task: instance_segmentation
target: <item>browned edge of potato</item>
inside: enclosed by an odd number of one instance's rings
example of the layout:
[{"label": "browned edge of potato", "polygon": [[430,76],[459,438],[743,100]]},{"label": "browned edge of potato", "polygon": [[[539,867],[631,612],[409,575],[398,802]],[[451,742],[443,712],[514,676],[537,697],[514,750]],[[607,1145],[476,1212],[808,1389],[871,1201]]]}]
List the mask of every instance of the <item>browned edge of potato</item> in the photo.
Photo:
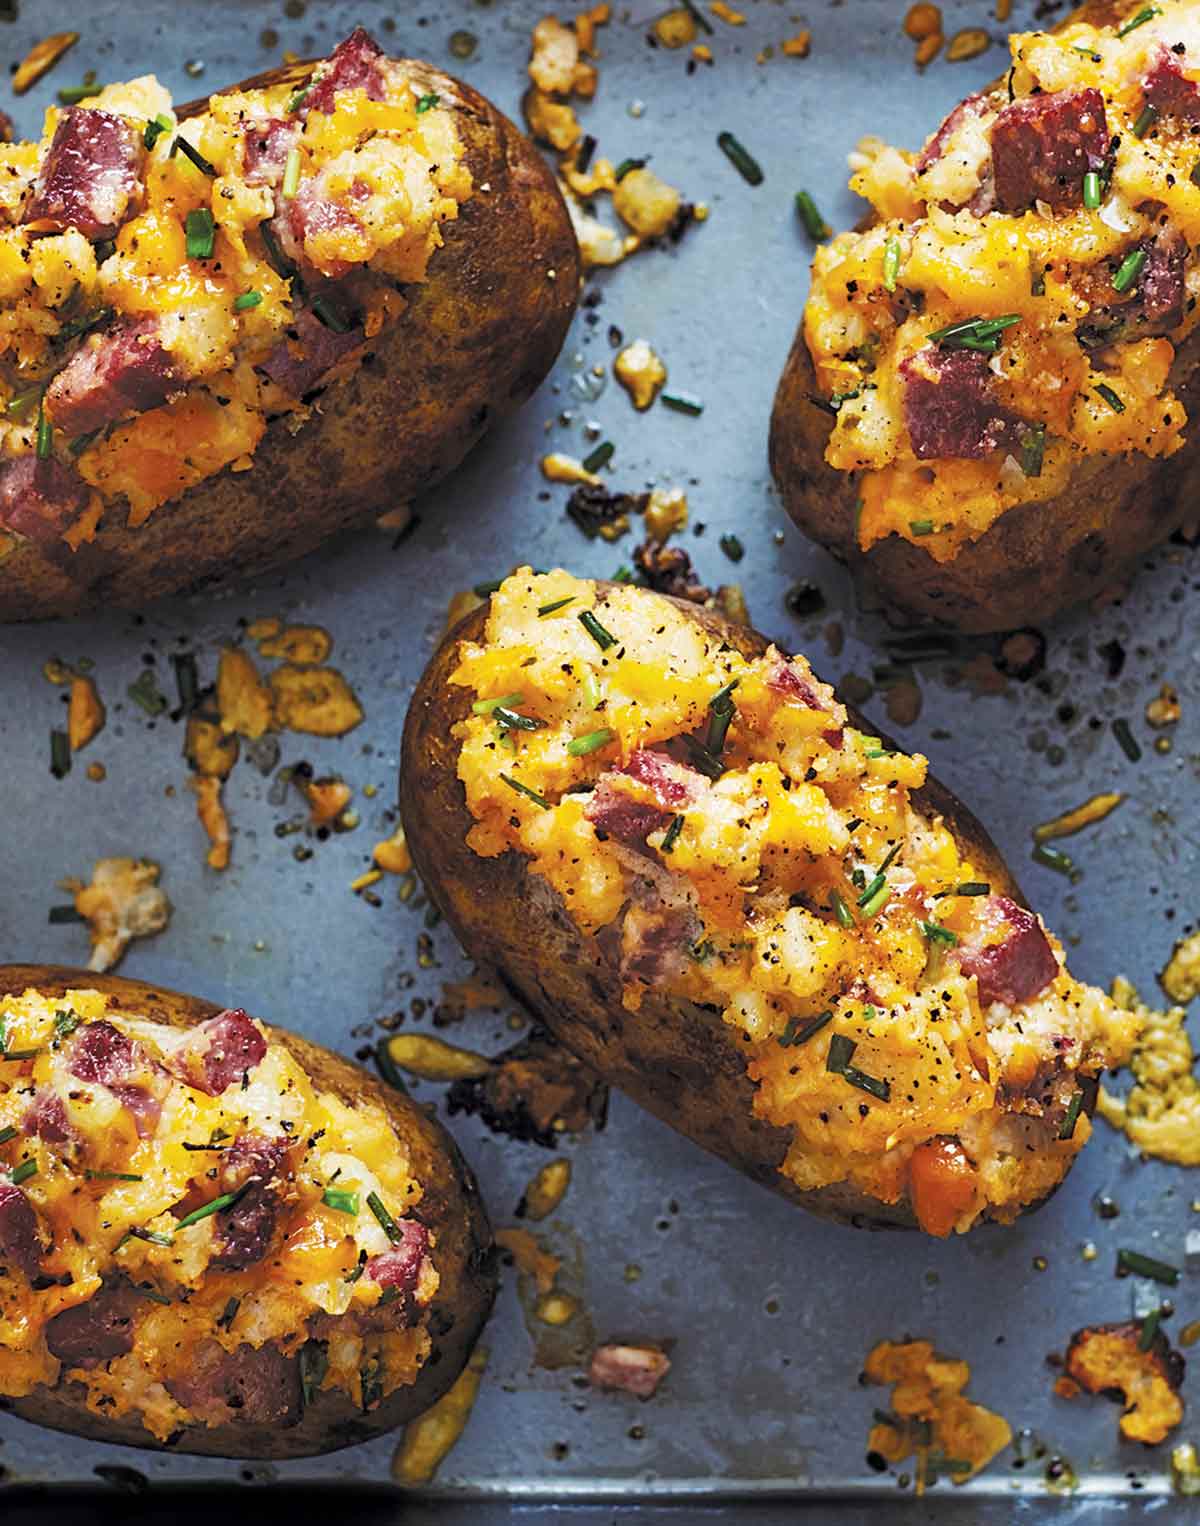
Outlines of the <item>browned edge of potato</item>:
[{"label": "browned edge of potato", "polygon": [[[776,393],[770,421],[770,468],[788,514],[803,531],[848,565],[895,623],[934,622],[967,633],[987,633],[1043,623],[1069,607],[1117,587],[1134,574],[1145,554],[1200,513],[1200,444],[1195,437],[1171,458],[1095,455],[1080,460],[1066,492],[1041,503],[1022,504],[1005,511],[979,539],[964,545],[951,562],[937,563],[921,546],[892,534],[862,553],[855,534],[857,476],[827,466],[823,455],[835,421],[823,406],[801,319]],[[1200,430],[1200,333],[1193,333],[1178,350],[1169,380],[1188,413],[1191,431]],[[1089,0],[1061,22],[1086,21],[1102,27],[1125,16],[1131,7],[1108,0]]]},{"label": "browned edge of potato", "polygon": [[[347,1104],[367,1099],[383,1109],[410,1157],[412,1174],[424,1188],[419,1214],[438,1241],[431,1253],[442,1281],[428,1313],[433,1347],[414,1384],[394,1391],[366,1415],[344,1394],[320,1390],[295,1427],[236,1424],[188,1427],[171,1445],[158,1444],[136,1417],[109,1419],[93,1414],[84,1406],[82,1385],[67,1384],[65,1391],[41,1389],[24,1398],[0,1400],[2,1405],[26,1420],[93,1440],[204,1455],[276,1460],[317,1455],[372,1438],[407,1422],[430,1406],[449,1388],[464,1367],[492,1307],[496,1291],[496,1260],[489,1221],[474,1176],[448,1132],[422,1108],[345,1058],[298,1035],[266,1024],[270,1038],[286,1047],[320,1089],[331,1091]],[[178,1028],[187,1028],[223,1010],[211,1002],[144,982],[56,966],[0,964],[0,1000],[31,987],[50,996],[72,989],[95,989],[113,998],[123,1010]]]},{"label": "browned edge of potato", "polygon": [[[245,578],[304,555],[334,533],[365,523],[428,490],[459,464],[490,426],[526,402],[549,372],[566,337],[580,289],[581,267],[575,236],[555,178],[529,139],[481,93],[426,63],[412,63],[414,83],[451,103],[475,190],[454,221],[442,225],[444,244],[431,258],[426,282],[405,287],[409,308],[374,340],[366,358],[349,379],[328,389],[296,436],[282,419],[270,424],[246,472],[221,471],[160,508],[137,530],[126,530],[124,506],[110,502],[95,540],[73,553],[64,542],[50,553],[26,540],[0,566],[0,621],[66,615],[99,605],[129,606],[226,578]],[[258,74],[230,90],[304,83],[315,64],[311,61]],[[207,98],[177,108],[181,120],[206,110]]]},{"label": "browned edge of potato", "polygon": [[[472,691],[449,683],[460,641],[482,641],[488,605],[470,613],[441,643],[413,695],[404,731],[399,800],[408,844],[419,875],[471,958],[494,966],[531,1013],[603,1078],[680,1132],[756,1180],[822,1217],[863,1228],[917,1227],[908,1198],[887,1206],[846,1183],[802,1191],[779,1172],[792,1135],[753,1115],[754,1088],[738,1033],[716,1014],[647,989],[637,1013],[622,1007],[620,974],[595,936],[585,935],[573,924],[558,894],[513,851],[492,859],[476,855],[465,840],[473,824],[457,774],[458,746],[451,729],[471,712]],[[1027,904],[983,826],[943,785],[932,780],[910,798],[925,817],[942,816],[996,891]],[[669,600],[748,658],[760,657],[769,644],[765,637],[691,604]],[[1097,1087],[1085,1083],[1085,1105],[1091,1115]],[[876,729],[851,710],[850,721],[876,735]]]}]

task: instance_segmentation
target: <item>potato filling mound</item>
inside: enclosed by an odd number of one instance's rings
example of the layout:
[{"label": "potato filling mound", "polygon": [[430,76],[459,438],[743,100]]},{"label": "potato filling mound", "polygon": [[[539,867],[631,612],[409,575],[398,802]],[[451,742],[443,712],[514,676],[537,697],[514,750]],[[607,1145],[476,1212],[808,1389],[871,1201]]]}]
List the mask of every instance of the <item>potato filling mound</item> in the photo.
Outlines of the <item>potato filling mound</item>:
[{"label": "potato filling mound", "polygon": [[385,1112],[367,1100],[348,1103],[317,1086],[289,1051],[240,1010],[223,1012],[192,1029],[179,1029],[123,1010],[97,990],[70,990],[58,1000],[31,990],[0,1003],[0,1394],[21,1398],[41,1385],[80,1384],[89,1410],[106,1417],[134,1416],[161,1442],[185,1425],[296,1424],[318,1390],[338,1390],[366,1413],[397,1388],[413,1384],[429,1353],[428,1307],[439,1286],[431,1236],[414,1214],[423,1193]]},{"label": "potato filling mound", "polygon": [[424,281],[429,261],[473,188],[455,118],[456,101],[437,92],[421,66],[391,59],[359,28],[303,82],[213,95],[206,111],[178,123],[167,91],[151,76],[105,87],[79,105],[48,110],[41,141],[0,145],[0,558],[22,539],[77,549],[112,506],[123,505],[131,527],[216,472],[248,469],[269,420],[286,414],[299,430],[318,391],[354,372],[376,334],[404,313],[406,286]]},{"label": "potato filling mound", "polygon": [[923,1227],[939,1236],[966,1229],[983,1213],[1007,1221],[1054,1186],[1090,1133],[1083,1084],[1128,1055],[1139,1021],[1066,973],[1060,949],[1035,916],[988,882],[987,870],[920,796],[928,765],[859,730],[802,657],[788,658],[774,648],[750,661],[681,607],[645,591],[524,569],[513,574],[492,597],[483,644],[462,643],[453,680],[478,696],[456,733],[474,851],[488,858],[516,849],[553,888],[584,933],[615,930],[625,1006],[637,1011],[647,990],[715,1010],[743,1037],[758,1115],[793,1132],[783,1171],[803,1189],[849,1180],[883,1203],[909,1196]]},{"label": "potato filling mound", "polygon": [[938,562],[949,561],[1014,505],[1060,495],[1084,457],[1135,453],[1166,457],[1182,446],[1187,414],[1170,387],[1177,346],[1195,327],[1200,208],[1195,135],[1200,119],[1200,3],[1168,0],[1155,7],[1133,7],[1120,25],[1102,28],[1078,21],[1055,33],[1023,32],[1010,38],[1012,63],[1002,86],[965,99],[917,154],[866,139],[851,157],[851,187],[869,201],[875,216],[867,231],[843,233],[817,252],[804,329],[824,404],[835,416],[825,460],[861,481],[858,540],[863,551],[893,533],[920,545]]}]

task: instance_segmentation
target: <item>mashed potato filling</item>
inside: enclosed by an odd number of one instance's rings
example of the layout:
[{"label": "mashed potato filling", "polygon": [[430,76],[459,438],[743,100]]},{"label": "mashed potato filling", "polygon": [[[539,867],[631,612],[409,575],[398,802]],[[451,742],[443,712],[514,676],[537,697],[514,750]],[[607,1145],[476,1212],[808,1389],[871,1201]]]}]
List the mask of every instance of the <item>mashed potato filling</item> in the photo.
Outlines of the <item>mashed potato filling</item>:
[{"label": "mashed potato filling", "polygon": [[[195,1030],[179,1030],[122,1009],[96,990],[70,990],[55,1000],[32,990],[0,1002],[0,1394],[17,1398],[60,1381],[81,1384],[88,1408],[107,1416],[135,1415],[160,1442],[185,1424],[218,1424],[238,1417],[214,1397],[245,1371],[220,1365],[270,1346],[275,1361],[299,1355],[306,1399],[320,1388],[339,1390],[364,1411],[415,1380],[431,1349],[427,1309],[439,1286],[428,1233],[410,1216],[424,1193],[383,1109],[364,1099],[352,1105],[318,1087],[291,1053],[242,1012],[224,1013]],[[205,1368],[220,1378],[209,1395],[196,1385]],[[94,1298],[107,1300],[108,1315],[89,1316]],[[397,1247],[415,1252],[400,1269]]]},{"label": "mashed potato filling", "polygon": [[965,1230],[982,1214],[1008,1220],[1055,1185],[1090,1133],[1083,1086],[1103,1068],[1127,1058],[1138,1020],[1066,972],[1060,948],[1032,914],[1013,904],[919,794],[928,765],[861,731],[804,659],[771,649],[751,660],[671,602],[644,591],[520,569],[492,597],[483,641],[462,643],[453,682],[475,695],[470,716],[455,728],[474,851],[489,858],[515,849],[555,889],[584,933],[618,932],[625,1006],[637,1011],[649,989],[717,1010],[743,1038],[757,1114],[793,1133],[783,1172],[805,1189],[848,1180],[885,1203],[908,1196],[930,1233]]},{"label": "mashed potato filling", "polygon": [[1200,6],[1193,0],[1166,0],[1156,7],[1134,7],[1112,28],[1075,22],[1056,32],[1014,34],[1006,86],[970,98],[952,113],[919,155],[866,139],[851,158],[851,186],[872,205],[872,226],[838,235],[816,253],[804,328],[822,399],[835,415],[825,460],[861,483],[857,539],[862,551],[893,534],[918,544],[938,562],[948,562],[1013,506],[1055,498],[1083,458],[1095,455],[1169,456],[1183,445],[1187,412],[1172,390],[1172,366],[1178,347],[1196,326],[1195,299],[1200,277],[1191,251],[1200,243],[1200,185],[1195,174],[1195,124],[1200,121]]}]

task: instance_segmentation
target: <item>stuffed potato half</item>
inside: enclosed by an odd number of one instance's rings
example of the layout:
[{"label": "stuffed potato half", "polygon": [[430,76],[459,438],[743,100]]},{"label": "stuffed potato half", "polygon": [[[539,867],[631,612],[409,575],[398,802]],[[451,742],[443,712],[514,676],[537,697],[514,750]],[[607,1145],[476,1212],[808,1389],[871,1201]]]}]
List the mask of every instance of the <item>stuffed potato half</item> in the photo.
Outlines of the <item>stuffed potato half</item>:
[{"label": "stuffed potato half", "polygon": [[801,528],[851,566],[891,612],[978,633],[1040,622],[1129,578],[1147,551],[1196,516],[1197,462],[1193,421],[1200,408],[1196,296],[1200,288],[1200,186],[1195,177],[1195,133],[1200,122],[1200,4],[1174,0],[1152,7],[1092,0],[1051,32],[1027,32],[1011,37],[1012,66],[994,86],[961,102],[917,154],[866,138],[851,157],[851,187],[871,202],[870,220],[817,250],[808,302],[777,391],[770,431],[770,462],[786,508]]},{"label": "stuffed potato half", "polygon": [[388,58],[360,28],[325,60],[277,69],[176,111],[153,75],[109,87],[79,106],[50,109],[41,142],[0,145],[0,304],[7,340],[0,371],[0,620],[67,614],[89,605],[129,605],[224,576],[251,574],[307,552],[329,535],[402,506],[454,468],[492,423],[528,399],[554,363],[580,289],[578,249],[558,187],[533,145],[479,92],[424,62]]},{"label": "stuffed potato half", "polygon": [[0,1396],[24,1419],[101,1441],[256,1459],[308,1456],[362,1441],[407,1421],[434,1402],[462,1370],[491,1307],[495,1286],[490,1229],[473,1177],[448,1135],[418,1107],[349,1062],[305,1039],[189,996],[125,979],[35,965],[0,967]]},{"label": "stuffed potato half", "polygon": [[400,794],[407,839],[418,871],[473,958],[495,965],[533,1013],[601,1075],[704,1147],[818,1214],[860,1224],[918,1226],[940,1236],[988,1219],[1009,1221],[1054,1190],[1087,1138],[1096,1073],[1129,1052],[1135,1025],[1098,990],[1076,983],[973,815],[926,775],[925,758],[904,756],[844,708],[804,662],[698,608],[639,589],[520,570],[446,638],[416,690],[405,727]]}]

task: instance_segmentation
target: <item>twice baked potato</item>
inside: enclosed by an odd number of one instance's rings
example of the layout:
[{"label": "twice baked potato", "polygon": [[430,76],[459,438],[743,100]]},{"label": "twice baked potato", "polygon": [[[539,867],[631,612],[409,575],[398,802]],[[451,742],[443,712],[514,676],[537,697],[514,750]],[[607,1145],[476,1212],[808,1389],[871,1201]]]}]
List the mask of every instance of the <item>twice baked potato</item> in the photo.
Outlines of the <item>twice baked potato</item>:
[{"label": "twice baked potato", "polygon": [[859,231],[839,235],[815,254],[812,290],[775,398],[770,434],[771,467],[786,508],[799,526],[855,570],[891,613],[979,633],[1037,623],[1128,578],[1149,550],[1197,514],[1200,465],[1190,422],[1199,411],[1200,182],[1195,178],[1195,133],[1200,122],[1200,3],[1168,0],[1154,8],[1092,0],[1056,29],[1011,37],[1012,66],[995,86],[960,103],[917,155],[867,138],[851,157],[851,187],[870,201],[873,215]]},{"label": "twice baked potato", "polygon": [[223,576],[251,574],[307,552],[330,534],[402,506],[454,468],[492,422],[528,399],[554,362],[573,313],[581,278],[576,242],[557,184],[533,146],[482,95],[424,62],[388,59],[360,28],[325,61],[279,68],[173,113],[168,94],[152,76],[105,88],[81,105],[49,112],[43,142],[0,145],[0,299],[6,335],[0,389],[6,407],[0,451],[0,620],[64,614],[95,604],[132,604]]},{"label": "twice baked potato", "polygon": [[473,1177],[448,1135],[415,1104],[344,1059],[306,1040],[198,999],[130,980],[59,968],[9,965],[0,969],[0,1393],[22,1418],[101,1441],[256,1459],[308,1456],[367,1439],[406,1421],[432,1404],[462,1371],[493,1301],[495,1284],[490,1228]]},{"label": "twice baked potato", "polygon": [[531,1011],[593,1069],[698,1143],[814,1212],[857,1224],[919,1226],[936,1236],[965,1231],[985,1217],[1008,1222],[1055,1188],[1088,1137],[1096,1073],[1128,1054],[1138,1025],[1098,990],[1075,982],[975,817],[931,779],[924,757],[903,755],[847,711],[800,657],[789,659],[761,637],[696,607],[645,590],[523,568],[447,637],[415,691],[404,733],[400,796],[409,849],[426,886],[473,958],[494,965]]}]

